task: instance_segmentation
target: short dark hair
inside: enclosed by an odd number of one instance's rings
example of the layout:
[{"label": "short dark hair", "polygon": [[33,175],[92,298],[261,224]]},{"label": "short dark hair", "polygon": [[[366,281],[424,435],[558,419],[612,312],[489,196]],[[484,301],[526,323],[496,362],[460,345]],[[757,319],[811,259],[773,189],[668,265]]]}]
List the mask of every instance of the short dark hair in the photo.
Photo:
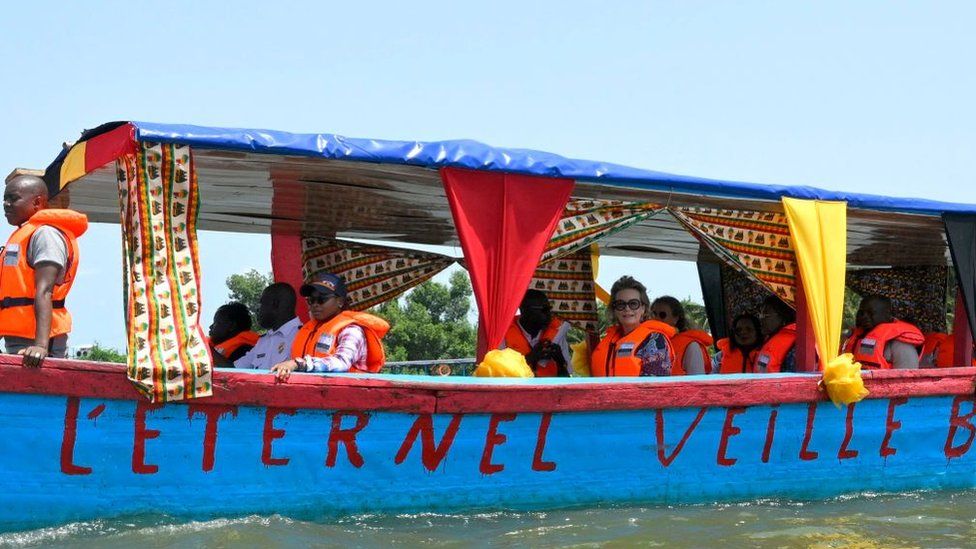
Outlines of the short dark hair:
[{"label": "short dark hair", "polygon": [[522,304],[529,302],[549,303],[548,297],[545,293],[540,290],[534,289],[528,289],[524,295],[521,301]]},{"label": "short dark hair", "polygon": [[[762,337],[761,324],[760,320],[756,315],[749,313],[741,313],[733,319],[729,336],[729,344],[734,349],[745,350],[749,350],[761,347],[763,343]],[[756,336],[756,343],[752,348],[746,349],[738,345],[735,335],[735,327],[742,319],[751,323],[754,329]]]},{"label": "short dark hair", "polygon": [[763,308],[768,307],[773,309],[776,313],[784,322],[784,324],[790,324],[795,322],[796,316],[795,310],[788,305],[779,298],[775,296],[768,296],[763,302]]},{"label": "short dark hair", "polygon": [[282,303],[284,308],[294,310],[297,298],[295,290],[290,284],[283,282],[277,282],[271,284],[264,289],[263,293],[267,294]]},{"label": "short dark hair", "polygon": [[874,321],[883,322],[887,322],[893,319],[893,303],[891,298],[878,294],[868,294],[863,296],[859,309],[870,307],[876,312],[878,317]]},{"label": "short dark hair", "polygon": [[662,304],[667,305],[678,319],[675,327],[679,332],[686,331],[689,327],[686,313],[681,302],[674,297],[666,295],[666,296],[657,297],[651,305],[652,307],[657,304]]},{"label": "short dark hair", "polygon": [[238,333],[252,329],[252,321],[249,310],[243,303],[234,301],[223,305],[217,309],[215,315],[223,315],[234,324]]}]

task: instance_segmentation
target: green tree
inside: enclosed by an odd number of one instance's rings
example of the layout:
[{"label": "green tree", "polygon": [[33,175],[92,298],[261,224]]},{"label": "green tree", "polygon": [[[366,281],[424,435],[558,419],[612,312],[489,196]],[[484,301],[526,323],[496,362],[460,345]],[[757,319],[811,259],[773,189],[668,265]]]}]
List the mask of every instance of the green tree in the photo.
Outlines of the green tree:
[{"label": "green tree", "polygon": [[272,274],[263,275],[254,268],[245,273],[234,274],[227,278],[226,283],[231,301],[238,301],[244,304],[251,313],[252,319],[256,319],[261,294],[266,287],[274,282]]},{"label": "green tree", "polygon": [[844,301],[842,321],[842,332],[849,334],[855,325],[856,313],[861,301],[861,297],[855,292],[848,287],[845,287]]},{"label": "green tree", "polygon": [[707,314],[705,306],[692,300],[689,296],[680,302],[685,312],[687,318],[692,328],[698,328],[702,330],[709,331],[709,326]]},{"label": "green tree", "polygon": [[123,364],[127,363],[127,356],[123,353],[111,347],[103,347],[96,341],[90,349],[79,352],[78,358],[98,362],[119,363]]},{"label": "green tree", "polygon": [[390,322],[391,328],[384,340],[387,352],[387,360],[392,361],[473,357],[476,349],[476,328],[468,320],[472,291],[466,272],[458,271],[451,275],[449,285],[428,281],[418,286],[401,299],[391,301],[374,308],[373,312]]}]

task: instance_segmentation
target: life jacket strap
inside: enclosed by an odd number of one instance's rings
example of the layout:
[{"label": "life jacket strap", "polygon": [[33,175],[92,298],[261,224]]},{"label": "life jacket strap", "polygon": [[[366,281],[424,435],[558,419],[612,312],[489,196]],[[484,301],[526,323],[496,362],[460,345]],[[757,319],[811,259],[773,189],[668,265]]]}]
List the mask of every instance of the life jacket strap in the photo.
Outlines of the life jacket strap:
[{"label": "life jacket strap", "polygon": [[[33,306],[35,302],[35,298],[25,297],[4,297],[0,302],[0,309],[25,306]],[[52,300],[52,309],[61,309],[65,308],[65,300]]]}]

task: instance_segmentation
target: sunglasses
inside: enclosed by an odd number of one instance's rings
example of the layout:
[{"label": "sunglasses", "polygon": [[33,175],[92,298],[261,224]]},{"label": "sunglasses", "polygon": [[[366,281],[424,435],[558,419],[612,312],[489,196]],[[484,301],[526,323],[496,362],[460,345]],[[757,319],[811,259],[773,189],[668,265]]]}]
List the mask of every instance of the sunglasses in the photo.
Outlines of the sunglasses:
[{"label": "sunglasses", "polygon": [[616,311],[624,311],[625,309],[636,310],[640,309],[644,305],[641,301],[637,299],[633,299],[628,301],[621,301],[619,300],[612,302],[612,308]]},{"label": "sunglasses", "polygon": [[662,320],[667,318],[668,317],[668,313],[664,311],[660,311],[654,312],[652,310],[652,315],[653,315]]},{"label": "sunglasses", "polygon": [[307,303],[310,305],[316,304],[321,305],[336,297],[334,294],[330,296],[309,296],[305,298]]}]

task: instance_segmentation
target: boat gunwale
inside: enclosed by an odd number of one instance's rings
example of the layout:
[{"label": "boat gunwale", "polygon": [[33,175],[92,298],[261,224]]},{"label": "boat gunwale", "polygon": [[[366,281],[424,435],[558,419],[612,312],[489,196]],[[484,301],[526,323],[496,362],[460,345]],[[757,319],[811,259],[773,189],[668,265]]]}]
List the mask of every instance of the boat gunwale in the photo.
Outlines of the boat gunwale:
[{"label": "boat gunwale", "polygon": [[[753,375],[735,376],[711,376],[695,379],[685,376],[651,382],[598,382],[591,379],[584,383],[570,379],[562,383],[534,384],[523,379],[509,384],[448,381],[443,378],[398,380],[386,375],[325,374],[293,375],[287,383],[276,382],[270,373],[216,370],[213,377],[214,395],[174,404],[260,406],[279,408],[395,412],[421,414],[446,413],[530,413],[620,411],[696,407],[735,407],[828,401],[817,373],[776,376]],[[0,355],[0,392],[11,393],[146,401],[127,378],[124,366],[105,363],[48,358],[40,369],[25,369],[19,356]],[[870,399],[937,396],[976,396],[976,367],[935,369],[866,371],[862,374]]]}]

